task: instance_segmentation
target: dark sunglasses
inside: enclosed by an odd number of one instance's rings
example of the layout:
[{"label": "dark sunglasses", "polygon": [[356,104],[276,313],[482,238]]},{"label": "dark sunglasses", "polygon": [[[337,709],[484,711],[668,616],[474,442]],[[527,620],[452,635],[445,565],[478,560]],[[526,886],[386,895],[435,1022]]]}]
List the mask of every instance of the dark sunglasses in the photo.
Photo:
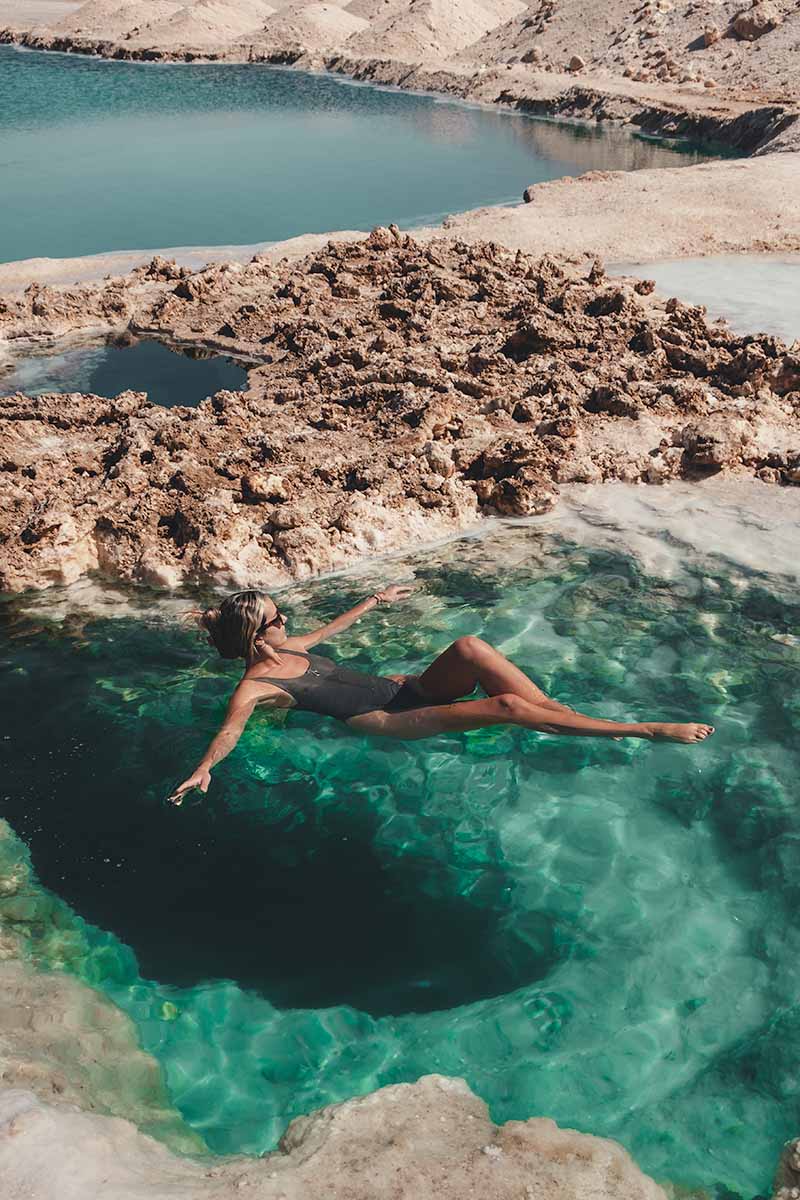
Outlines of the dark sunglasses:
[{"label": "dark sunglasses", "polygon": [[286,616],[278,609],[276,609],[276,615],[269,621],[265,620],[262,624],[261,630],[265,630],[280,625],[284,625],[286,622]]}]

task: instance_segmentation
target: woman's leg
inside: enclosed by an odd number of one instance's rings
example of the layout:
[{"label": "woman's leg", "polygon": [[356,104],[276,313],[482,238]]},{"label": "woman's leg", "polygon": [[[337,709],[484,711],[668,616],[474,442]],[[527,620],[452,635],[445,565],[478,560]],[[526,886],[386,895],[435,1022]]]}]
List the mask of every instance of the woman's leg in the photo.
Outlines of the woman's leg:
[{"label": "woman's leg", "polygon": [[479,685],[489,697],[505,693],[514,694],[532,703],[563,712],[572,712],[569,707],[549,698],[536,684],[494,647],[477,637],[467,636],[458,639],[431,664],[417,680],[426,695],[436,704],[443,704],[469,694]]},{"label": "woman's leg", "polygon": [[502,693],[486,699],[425,707],[401,713],[376,712],[352,718],[347,724],[360,732],[410,740],[420,739],[446,732],[462,732],[499,724],[514,725],[544,733],[578,736],[617,738],[627,736],[657,741],[663,740],[690,743],[701,742],[715,731],[712,726],[697,723],[671,724],[658,722],[622,723],[592,718],[572,711],[556,711],[543,705],[531,702],[514,693]]}]

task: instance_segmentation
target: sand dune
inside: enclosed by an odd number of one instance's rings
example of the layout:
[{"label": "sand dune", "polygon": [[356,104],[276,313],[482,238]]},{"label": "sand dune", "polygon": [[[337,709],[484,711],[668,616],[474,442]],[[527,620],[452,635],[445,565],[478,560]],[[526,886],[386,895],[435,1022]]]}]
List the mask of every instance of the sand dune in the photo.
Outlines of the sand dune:
[{"label": "sand dune", "polygon": [[275,12],[275,7],[263,0],[198,0],[160,18],[149,22],[131,39],[141,45],[179,45],[199,49],[214,50],[253,31],[260,30],[268,17]]},{"label": "sand dune", "polygon": [[313,51],[331,51],[344,47],[354,55],[416,61],[445,58],[482,38],[486,33],[527,8],[522,0],[353,0],[347,7],[322,0],[283,0],[199,0],[189,4],[166,0],[90,0],[77,11],[66,16],[53,27],[58,34],[117,41],[136,47],[172,51],[182,48],[219,52],[238,46],[243,39],[263,50],[297,47]]},{"label": "sand dune", "polygon": [[353,35],[368,27],[367,21],[335,4],[321,1],[312,3],[296,0],[285,5],[265,22],[257,36],[248,40],[256,51],[268,52],[285,47],[295,47],[310,50],[326,50],[340,47]]},{"label": "sand dune", "polygon": [[[757,93],[762,99],[784,101],[800,97],[800,74],[797,70],[800,41],[800,8],[795,0],[763,0],[748,10],[746,0],[699,0],[687,6],[668,0],[564,0],[538,0],[527,6],[523,0],[352,0],[346,5],[320,0],[200,0],[182,4],[172,0],[89,0],[78,11],[64,16],[51,28],[60,35],[115,41],[127,46],[179,54],[183,47],[236,56],[252,44],[268,53],[290,48],[318,54],[343,51],[355,59],[392,60],[467,69],[523,64],[541,80],[549,73],[575,71],[582,79],[630,78],[641,83],[678,85],[748,99]],[[752,40],[736,35],[734,22],[745,6],[749,20],[766,13],[766,24]]]},{"label": "sand dune", "polygon": [[181,9],[182,5],[174,0],[123,0],[89,0],[76,11],[59,20],[53,27],[55,32],[88,38],[99,38],[113,40],[124,38],[140,27],[167,19]]},{"label": "sand dune", "polygon": [[80,4],[74,0],[11,0],[0,0],[0,28],[7,28],[17,30],[29,30],[39,25],[52,28],[54,24],[79,8]]},{"label": "sand dune", "polygon": [[349,13],[363,18],[369,22],[385,19],[402,11],[407,7],[408,0],[353,0],[344,6]]},{"label": "sand dune", "polygon": [[477,0],[411,0],[400,9],[383,18],[374,20],[364,32],[348,39],[347,50],[359,56],[396,59],[400,61],[417,62],[446,58],[479,39],[489,30],[496,26],[500,18]]}]

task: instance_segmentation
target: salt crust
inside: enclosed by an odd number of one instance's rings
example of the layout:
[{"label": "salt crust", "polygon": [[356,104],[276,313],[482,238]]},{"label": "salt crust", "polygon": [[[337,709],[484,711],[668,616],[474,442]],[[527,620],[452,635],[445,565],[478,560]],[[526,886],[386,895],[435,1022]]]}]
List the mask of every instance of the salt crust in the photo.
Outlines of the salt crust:
[{"label": "salt crust", "polygon": [[462,1200],[467,1196],[491,1197],[495,1200],[665,1200],[665,1191],[644,1175],[616,1142],[562,1129],[546,1117],[494,1126],[485,1107],[463,1081],[430,1074],[411,1084],[397,1084],[292,1121],[277,1152],[252,1161],[241,1157],[207,1160],[178,1156],[141,1132],[129,1121],[87,1113],[73,1105],[43,1102],[30,1092],[15,1087],[0,1091],[0,1167],[6,1200],[82,1200],[99,1195],[112,1200],[227,1200],[244,1195],[260,1200]]},{"label": "salt crust", "polygon": [[[686,579],[688,568],[702,564],[731,571],[769,575],[773,586],[783,579],[789,587],[800,579],[800,489],[776,489],[751,480],[716,479],[697,484],[673,483],[657,488],[619,483],[568,486],[563,492],[561,506],[550,514],[517,521],[486,519],[467,532],[414,546],[415,555],[463,539],[493,539],[500,528],[536,529],[579,546],[608,549],[632,555],[646,573],[664,579]],[[179,619],[187,604],[179,595],[157,595],[108,585],[97,579],[84,578],[69,586],[32,594],[23,603],[23,609],[59,623],[78,611],[111,619],[138,619],[147,613],[168,621]],[[378,565],[384,563],[387,576],[401,571],[406,551],[375,557],[344,570],[325,574],[318,578],[374,576]]]}]

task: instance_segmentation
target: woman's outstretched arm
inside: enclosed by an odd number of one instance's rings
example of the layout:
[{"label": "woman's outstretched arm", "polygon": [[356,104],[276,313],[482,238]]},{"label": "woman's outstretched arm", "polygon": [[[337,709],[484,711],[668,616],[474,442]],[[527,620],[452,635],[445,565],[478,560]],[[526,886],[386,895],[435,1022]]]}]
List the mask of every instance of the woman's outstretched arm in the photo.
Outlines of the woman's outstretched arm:
[{"label": "woman's outstretched arm", "polygon": [[237,743],[258,700],[258,696],[251,687],[244,687],[240,685],[233,694],[229,703],[224,721],[193,773],[182,783],[173,792],[168,798],[170,802],[177,806],[181,804],[186,794],[197,787],[204,794],[208,791],[211,769],[229,754]]},{"label": "woman's outstretched arm", "polygon": [[347,629],[357,620],[380,604],[389,604],[407,598],[414,590],[411,586],[393,585],[374,593],[361,602],[326,625],[304,634],[287,638],[286,648],[306,650],[321,642],[325,642]]}]

